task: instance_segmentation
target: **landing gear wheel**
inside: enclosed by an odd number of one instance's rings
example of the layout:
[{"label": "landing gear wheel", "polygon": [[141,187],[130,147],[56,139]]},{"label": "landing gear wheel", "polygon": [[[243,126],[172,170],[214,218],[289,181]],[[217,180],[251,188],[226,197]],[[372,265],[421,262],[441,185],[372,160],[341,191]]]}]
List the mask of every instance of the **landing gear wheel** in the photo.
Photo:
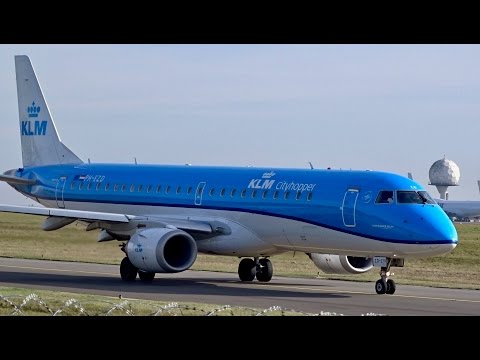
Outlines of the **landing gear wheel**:
[{"label": "landing gear wheel", "polygon": [[259,265],[257,268],[256,276],[258,281],[263,282],[269,282],[271,279],[273,275],[273,266],[270,260],[265,258],[259,260]]},{"label": "landing gear wheel", "polygon": [[135,280],[138,272],[138,269],[132,264],[128,258],[129,257],[125,257],[121,262],[120,267],[120,272],[122,280],[126,281],[131,282]]},{"label": "landing gear wheel", "polygon": [[390,294],[391,295],[395,293],[396,289],[396,285],[393,279],[388,279],[386,283],[386,294]]},{"label": "landing gear wheel", "polygon": [[138,275],[141,281],[145,283],[149,283],[152,282],[155,276],[155,274],[154,272],[150,272],[138,271]]},{"label": "landing gear wheel", "polygon": [[256,265],[254,260],[249,258],[243,258],[239,264],[238,270],[238,274],[241,281],[253,281],[255,277],[256,273]]},{"label": "landing gear wheel", "polygon": [[375,289],[378,295],[379,294],[385,294],[387,289],[387,284],[385,280],[384,279],[380,279],[376,282],[375,287]]}]

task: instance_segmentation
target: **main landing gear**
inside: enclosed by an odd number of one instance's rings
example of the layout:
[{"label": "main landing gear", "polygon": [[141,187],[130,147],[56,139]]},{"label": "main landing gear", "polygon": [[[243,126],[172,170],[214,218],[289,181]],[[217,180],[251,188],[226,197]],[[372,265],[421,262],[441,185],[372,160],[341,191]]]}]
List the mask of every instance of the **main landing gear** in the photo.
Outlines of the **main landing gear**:
[{"label": "main landing gear", "polygon": [[122,280],[128,282],[132,282],[136,280],[137,274],[140,280],[145,283],[149,283],[152,282],[156,274],[152,272],[147,272],[140,270],[133,265],[126,256],[121,262],[120,267],[120,273]]},{"label": "main landing gear", "polygon": [[266,258],[259,259],[257,256],[253,259],[249,258],[245,258],[240,261],[238,269],[238,274],[241,281],[253,281],[256,277],[258,281],[263,282],[269,282],[273,275],[273,266],[270,260]]},{"label": "main landing gear", "polygon": [[[120,267],[120,273],[122,280],[128,282],[132,282],[136,280],[137,274],[140,280],[145,283],[149,283],[152,282],[156,274],[152,272],[147,272],[140,270],[132,264],[127,255],[121,262]],[[120,250],[126,254],[125,248],[127,243],[120,244]]]},{"label": "main landing gear", "polygon": [[389,258],[387,258],[387,266],[385,267],[381,267],[380,273],[381,279],[378,280],[375,285],[375,289],[378,295],[379,294],[394,294],[396,289],[396,285],[393,279],[389,279],[389,276],[394,275],[393,273],[390,273],[390,268],[392,264],[393,259]]}]

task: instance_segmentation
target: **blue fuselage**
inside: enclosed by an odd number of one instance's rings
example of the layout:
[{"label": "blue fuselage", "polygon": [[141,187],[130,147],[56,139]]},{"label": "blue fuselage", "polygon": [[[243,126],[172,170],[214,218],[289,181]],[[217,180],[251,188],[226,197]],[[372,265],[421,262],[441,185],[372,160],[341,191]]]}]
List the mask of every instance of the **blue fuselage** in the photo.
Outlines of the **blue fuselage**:
[{"label": "blue fuselage", "polygon": [[[371,171],[282,169],[260,168],[144,165],[82,164],[34,167],[16,170],[15,176],[36,179],[37,183],[32,186],[14,185],[17,190],[45,205],[53,207],[98,211],[113,211],[136,215],[168,214],[197,215],[203,212],[230,218],[229,214],[235,214],[234,220],[241,222],[242,216],[259,215],[258,222],[262,223],[262,216],[280,220],[290,220],[300,224],[305,233],[312,232],[316,227],[335,232],[336,236],[349,235],[390,244],[389,248],[394,253],[393,244],[418,245],[428,245],[436,248],[441,245],[450,250],[456,245],[458,238],[453,224],[441,208],[436,203],[399,203],[396,195],[393,203],[378,203],[377,197],[381,191],[426,191],[421,185],[407,178],[391,173]],[[299,240],[290,240],[291,248],[302,247]],[[327,247],[318,246],[326,250],[338,251],[329,243]],[[263,237],[267,230],[251,230]],[[282,231],[289,237],[290,228],[286,226]],[[323,236],[316,234],[315,239],[321,242]],[[358,247],[349,244],[353,251]]]}]

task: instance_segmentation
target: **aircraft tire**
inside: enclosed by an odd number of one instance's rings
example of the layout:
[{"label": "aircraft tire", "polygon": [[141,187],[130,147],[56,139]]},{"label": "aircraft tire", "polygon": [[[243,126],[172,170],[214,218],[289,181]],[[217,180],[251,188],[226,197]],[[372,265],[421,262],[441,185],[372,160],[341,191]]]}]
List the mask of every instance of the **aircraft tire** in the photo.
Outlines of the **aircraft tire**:
[{"label": "aircraft tire", "polygon": [[386,293],[387,285],[385,280],[384,279],[379,279],[376,283],[375,285],[375,289],[378,295],[379,294],[384,294]]},{"label": "aircraft tire", "polygon": [[245,258],[240,261],[238,269],[238,274],[241,281],[253,281],[255,278],[256,272],[256,268],[255,261],[249,258]]},{"label": "aircraft tire", "polygon": [[120,268],[120,272],[122,280],[125,281],[131,282],[135,280],[137,276],[138,270],[130,261],[127,256],[121,261]]},{"label": "aircraft tire", "polygon": [[154,272],[150,272],[138,271],[138,275],[140,280],[145,283],[149,283],[152,282],[155,276],[155,274]]},{"label": "aircraft tire", "polygon": [[271,279],[273,275],[273,266],[270,260],[265,258],[259,260],[260,267],[256,274],[257,280],[261,282],[269,282]]},{"label": "aircraft tire", "polygon": [[396,285],[394,280],[392,279],[388,279],[386,283],[386,294],[390,294],[391,295],[395,293],[396,289]]}]

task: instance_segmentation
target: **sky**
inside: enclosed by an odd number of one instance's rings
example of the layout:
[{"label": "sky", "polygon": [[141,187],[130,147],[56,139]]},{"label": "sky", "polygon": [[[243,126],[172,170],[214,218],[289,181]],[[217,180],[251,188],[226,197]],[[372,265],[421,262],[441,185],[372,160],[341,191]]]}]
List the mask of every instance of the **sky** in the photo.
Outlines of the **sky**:
[{"label": "sky", "polygon": [[[309,168],[309,161],[317,168],[381,170],[405,175],[409,172],[437,199],[439,195],[435,187],[429,185],[429,167],[445,156],[460,167],[460,186],[449,188],[449,198],[457,200],[480,200],[477,181],[480,177],[480,162],[476,153],[480,147],[480,45],[298,45],[213,45],[101,45],[0,45],[0,172],[22,166],[14,61],[14,55],[29,55],[62,141],[84,161],[123,163],[144,163]],[[33,203],[0,181],[0,203],[25,205]]]}]

